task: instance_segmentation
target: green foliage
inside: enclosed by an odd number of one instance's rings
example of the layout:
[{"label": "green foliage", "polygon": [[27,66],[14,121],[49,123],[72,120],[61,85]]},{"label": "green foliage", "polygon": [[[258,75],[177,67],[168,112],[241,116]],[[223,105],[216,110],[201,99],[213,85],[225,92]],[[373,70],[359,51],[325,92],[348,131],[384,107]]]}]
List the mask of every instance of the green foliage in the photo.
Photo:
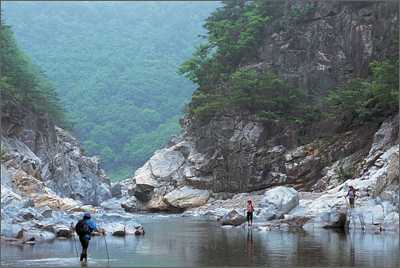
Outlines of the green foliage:
[{"label": "green foliage", "polygon": [[191,105],[194,107],[191,111],[193,116],[206,120],[212,115],[225,109],[244,109],[252,112],[257,115],[260,120],[277,120],[281,119],[295,123],[304,123],[314,120],[319,113],[310,102],[310,98],[304,94],[302,90],[291,88],[274,74],[270,72],[251,69],[237,69],[230,77],[226,84],[230,91],[226,95],[222,94],[218,95],[214,92],[207,94],[197,90],[193,96]]},{"label": "green foliage", "polygon": [[180,131],[177,121],[181,115],[184,104],[188,102],[194,89],[194,84],[176,73],[178,65],[192,54],[196,45],[201,41],[198,35],[203,33],[202,25],[205,19],[219,4],[215,2],[131,2],[68,2],[55,4],[50,2],[25,2],[21,3],[5,2],[5,8],[8,22],[14,27],[18,40],[40,66],[47,71],[48,75],[56,85],[61,98],[65,103],[68,118],[74,123],[74,132],[79,137],[88,153],[101,155],[108,174],[125,177],[128,169],[131,173],[145,162],[149,156],[173,135]]},{"label": "green foliage", "polygon": [[64,112],[59,99],[53,86],[39,70],[36,66],[32,64],[29,58],[19,49],[17,45],[10,27],[4,25],[0,25],[0,60],[2,67],[0,77],[0,85],[2,104],[2,110],[17,105],[21,107],[30,108],[33,112],[48,113],[53,120],[62,125],[66,123],[64,116]]},{"label": "green foliage", "polygon": [[314,117],[314,110],[312,106],[307,104],[307,99],[301,90],[290,88],[274,74],[250,68],[240,67],[257,60],[257,52],[264,36],[263,32],[267,24],[275,18],[283,15],[281,2],[237,0],[233,1],[223,1],[223,6],[215,11],[207,20],[205,26],[208,32],[208,39],[206,43],[198,47],[192,58],[182,64],[179,72],[199,85],[198,89],[193,95],[187,110],[189,114],[201,120],[207,120],[216,113],[225,109],[243,108],[255,112],[262,119],[283,119],[301,123]]},{"label": "green foliage", "polygon": [[[193,57],[181,65],[180,72],[193,81],[198,84],[198,89],[193,95],[192,102],[188,105],[187,112],[195,118],[206,121],[216,114],[225,110],[241,109],[252,112],[257,115],[259,119],[288,121],[301,124],[315,122],[323,117],[322,113],[328,106],[329,114],[334,117],[344,116],[355,122],[363,122],[371,120],[379,120],[396,112],[398,104],[398,63],[386,61],[371,63],[371,81],[358,78],[351,80],[345,87],[335,90],[328,95],[327,102],[322,103],[313,96],[309,96],[304,89],[291,88],[271,72],[266,72],[262,66],[257,67],[257,52],[262,41],[265,26],[276,18],[286,16],[283,11],[283,1],[251,1],[238,0],[234,1],[223,1],[223,6],[218,9],[208,18],[205,26],[208,32],[208,41],[198,48]],[[315,10],[315,3],[310,3],[303,5],[291,5],[286,21],[295,20],[306,17]]]},{"label": "green foliage", "polygon": [[338,179],[340,182],[344,182],[353,178],[355,171],[353,167],[352,166],[346,167],[341,166],[336,169],[337,176],[338,174]]},{"label": "green foliage", "polygon": [[253,1],[235,0],[233,1],[222,1],[224,6],[216,10],[206,21],[205,27],[208,32],[208,38],[207,43],[198,47],[192,58],[182,64],[179,72],[199,85],[200,90],[208,91],[230,77],[228,76],[242,63],[246,61],[255,59],[257,48],[261,40],[263,31],[265,26],[270,19],[265,12],[266,1]]},{"label": "green foliage", "polygon": [[305,3],[307,4],[302,4],[298,6],[295,5],[290,8],[289,15],[291,18],[296,20],[297,19],[303,18],[305,17],[312,12],[314,12],[316,7],[316,3]]},{"label": "green foliage", "polygon": [[344,117],[351,123],[363,123],[369,121],[380,121],[390,115],[394,114],[398,109],[399,90],[398,65],[398,61],[385,60],[380,62],[376,61],[371,63],[370,67],[372,75],[370,80],[356,78],[348,82],[344,87],[331,91],[326,100],[328,107],[328,115],[332,117]]},{"label": "green foliage", "polygon": [[7,151],[3,148],[3,145],[1,145],[0,148],[0,162],[2,162],[6,160]]}]

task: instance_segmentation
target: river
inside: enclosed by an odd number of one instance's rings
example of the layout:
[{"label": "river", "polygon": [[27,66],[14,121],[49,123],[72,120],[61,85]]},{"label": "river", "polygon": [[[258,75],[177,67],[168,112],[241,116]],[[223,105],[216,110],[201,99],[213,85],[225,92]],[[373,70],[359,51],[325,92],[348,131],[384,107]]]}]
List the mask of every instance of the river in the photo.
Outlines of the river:
[{"label": "river", "polygon": [[[86,267],[120,267],[125,266],[140,267],[237,266],[258,266],[281,267],[312,266],[382,267],[400,267],[400,257],[399,238],[398,234],[386,232],[379,234],[357,232],[343,233],[327,230],[316,230],[309,232],[258,231],[240,227],[236,228],[222,228],[214,222],[199,219],[174,216],[150,215],[138,215],[138,220],[145,228],[146,232],[144,236],[129,236],[122,238],[107,236],[106,240],[110,258],[108,263],[106,245],[103,237],[94,237],[89,248],[89,259]],[[76,255],[74,240],[56,240],[52,242],[20,246],[1,244],[1,266],[29,267],[55,267],[72,266],[81,267]]]}]

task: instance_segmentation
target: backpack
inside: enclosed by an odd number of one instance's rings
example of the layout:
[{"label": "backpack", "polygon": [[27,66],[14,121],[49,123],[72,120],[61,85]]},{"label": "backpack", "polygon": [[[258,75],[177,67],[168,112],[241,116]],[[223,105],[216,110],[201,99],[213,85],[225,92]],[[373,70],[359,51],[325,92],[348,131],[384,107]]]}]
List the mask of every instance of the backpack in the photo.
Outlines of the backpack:
[{"label": "backpack", "polygon": [[89,234],[90,234],[90,230],[88,225],[84,219],[82,219],[78,221],[75,227],[75,230],[78,235],[79,236],[83,236]]}]

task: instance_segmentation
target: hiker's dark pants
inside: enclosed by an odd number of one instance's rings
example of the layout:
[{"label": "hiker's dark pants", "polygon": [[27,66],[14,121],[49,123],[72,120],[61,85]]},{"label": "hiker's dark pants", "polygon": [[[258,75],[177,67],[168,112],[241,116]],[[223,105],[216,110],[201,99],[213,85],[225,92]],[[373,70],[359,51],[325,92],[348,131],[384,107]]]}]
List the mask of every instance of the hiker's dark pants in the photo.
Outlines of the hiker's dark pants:
[{"label": "hiker's dark pants", "polygon": [[355,199],[353,198],[349,198],[350,208],[354,208],[354,203]]},{"label": "hiker's dark pants", "polygon": [[253,220],[253,212],[247,212],[247,222],[251,222],[250,221],[252,222]]},{"label": "hiker's dark pants", "polygon": [[81,259],[83,258],[87,259],[87,251],[89,244],[89,240],[83,236],[80,236],[79,238],[82,248]]}]

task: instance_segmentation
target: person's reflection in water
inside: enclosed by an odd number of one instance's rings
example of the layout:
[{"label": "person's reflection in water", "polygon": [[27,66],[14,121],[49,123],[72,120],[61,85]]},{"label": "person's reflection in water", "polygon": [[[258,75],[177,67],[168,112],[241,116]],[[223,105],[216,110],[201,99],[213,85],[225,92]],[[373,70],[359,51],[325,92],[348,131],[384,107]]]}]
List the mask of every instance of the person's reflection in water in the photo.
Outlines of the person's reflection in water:
[{"label": "person's reflection in water", "polygon": [[355,239],[355,230],[354,228],[353,234],[349,234],[348,237],[350,244],[350,264],[351,266],[355,266],[356,265],[355,261],[356,263],[355,256],[355,250],[354,243],[353,239]]},{"label": "person's reflection in water", "polygon": [[247,231],[247,240],[246,245],[247,257],[251,258],[251,264],[254,254],[254,244],[253,239],[252,228],[248,228]]}]

